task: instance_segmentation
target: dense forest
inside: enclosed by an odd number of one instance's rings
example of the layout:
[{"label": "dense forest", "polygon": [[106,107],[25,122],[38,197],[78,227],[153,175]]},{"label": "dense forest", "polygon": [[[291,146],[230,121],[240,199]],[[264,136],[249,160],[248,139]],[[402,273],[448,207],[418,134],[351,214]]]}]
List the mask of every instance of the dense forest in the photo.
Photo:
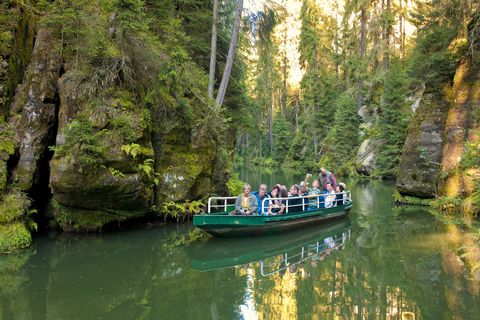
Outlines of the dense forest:
[{"label": "dense forest", "polygon": [[[417,198],[437,199],[433,203],[438,209],[478,214],[480,205],[479,178],[479,79],[480,6],[476,1],[393,1],[389,0],[367,1],[304,1],[282,1],[268,5],[253,20],[254,58],[250,76],[250,103],[242,130],[238,130],[236,151],[239,156],[237,161],[250,162],[268,167],[289,167],[304,171],[316,171],[322,165],[342,176],[354,176],[397,180],[398,202],[431,203]],[[298,84],[288,82],[290,69],[288,41],[293,41],[286,30],[294,27],[289,19],[292,13],[281,9],[286,3],[299,5],[298,20],[300,34],[296,41],[302,77]]]},{"label": "dense forest", "polygon": [[[265,167],[291,167],[297,170],[315,170],[324,165],[340,175],[397,180],[398,201],[422,201],[412,197],[434,199],[433,205],[442,210],[478,214],[480,206],[480,4],[470,0],[431,0],[267,1],[259,12],[242,0],[207,1],[193,0],[5,0],[0,5],[0,253],[30,246],[32,230],[49,227],[72,232],[92,232],[127,220],[159,217],[181,221],[198,211],[206,194],[226,195],[234,188],[233,161],[252,163]],[[293,4],[300,8],[296,18],[286,8]],[[299,82],[291,81],[293,72],[300,73]],[[299,36],[291,35],[296,27]]]}]

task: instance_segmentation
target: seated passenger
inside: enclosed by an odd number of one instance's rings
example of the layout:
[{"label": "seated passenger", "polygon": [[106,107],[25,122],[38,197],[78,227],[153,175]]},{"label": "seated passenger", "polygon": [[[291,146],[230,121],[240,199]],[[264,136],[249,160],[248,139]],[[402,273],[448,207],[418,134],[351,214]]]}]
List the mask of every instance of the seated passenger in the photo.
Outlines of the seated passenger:
[{"label": "seated passenger", "polygon": [[336,202],[335,206],[340,206],[344,204],[344,200],[346,200],[346,193],[344,193],[345,189],[345,184],[343,183],[339,183],[337,186],[336,190],[335,188],[336,196]]},{"label": "seated passenger", "polygon": [[[308,195],[308,190],[309,190],[308,186],[306,182],[302,182],[300,185],[299,189],[299,193],[298,195],[303,197]],[[308,198],[302,198],[302,203],[303,205],[302,210],[306,210],[306,207],[308,203]]]},{"label": "seated passenger", "polygon": [[257,207],[258,209],[257,198],[251,194],[251,187],[249,184],[245,184],[243,188],[243,193],[238,196],[236,200],[235,206],[235,210],[229,214],[236,215],[253,215],[257,214]]},{"label": "seated passenger", "polygon": [[[309,190],[308,195],[309,196],[319,195],[322,193],[319,188],[319,182],[318,180],[314,180],[312,183],[312,188]],[[317,203],[319,201],[319,197],[310,197],[312,198],[308,198],[308,210],[310,211],[318,208]]]},{"label": "seated passenger", "polygon": [[257,199],[258,211],[259,214],[266,214],[268,208],[269,202],[268,200],[264,201],[262,200],[269,199],[270,197],[267,193],[267,186],[266,184],[262,184],[259,186],[259,190],[252,193]]},{"label": "seated passenger", "polygon": [[303,199],[299,197],[299,185],[295,184],[290,189],[290,196],[288,196],[294,198],[292,199],[288,199],[287,202],[288,213],[293,212],[298,212],[303,211]]},{"label": "seated passenger", "polygon": [[332,184],[333,183],[327,182],[326,186],[325,207],[325,208],[329,208],[334,206],[336,198],[335,192],[334,192]]},{"label": "seated passenger", "polygon": [[273,188],[270,194],[271,194],[270,201],[268,208],[268,214],[273,215],[279,214],[283,214],[285,209],[285,205],[283,203],[279,198],[280,198],[279,193],[280,188],[274,187],[276,188]]}]

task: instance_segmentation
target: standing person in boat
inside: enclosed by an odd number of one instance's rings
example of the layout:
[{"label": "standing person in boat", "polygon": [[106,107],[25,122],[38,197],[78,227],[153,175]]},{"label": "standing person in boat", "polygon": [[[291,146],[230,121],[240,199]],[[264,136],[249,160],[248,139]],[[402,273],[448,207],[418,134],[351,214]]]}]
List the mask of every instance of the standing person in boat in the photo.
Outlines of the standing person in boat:
[{"label": "standing person in boat", "polygon": [[291,212],[298,212],[303,211],[303,199],[299,197],[299,190],[300,188],[298,184],[294,184],[290,189],[290,193],[289,197],[294,198],[292,199],[288,199],[288,201],[287,206],[289,214]]},{"label": "standing person in boat", "polygon": [[258,211],[259,214],[266,214],[270,201],[264,201],[262,200],[269,199],[270,199],[270,197],[267,193],[267,185],[265,184],[260,184],[259,189],[259,190],[252,193],[257,199]]},{"label": "standing person in boat", "polygon": [[243,186],[243,193],[238,196],[235,205],[235,211],[230,212],[233,215],[253,215],[257,214],[257,210],[258,206],[257,198],[251,193],[251,187],[248,183]]},{"label": "standing person in boat", "polygon": [[332,185],[334,190],[336,188],[337,184],[335,177],[333,173],[327,170],[323,167],[320,168],[319,178],[320,179],[318,179],[323,191],[327,191],[326,186],[329,181]]},{"label": "standing person in boat", "polygon": [[334,206],[336,198],[335,192],[333,188],[332,183],[328,182],[326,184],[325,201],[325,208],[329,208]]}]

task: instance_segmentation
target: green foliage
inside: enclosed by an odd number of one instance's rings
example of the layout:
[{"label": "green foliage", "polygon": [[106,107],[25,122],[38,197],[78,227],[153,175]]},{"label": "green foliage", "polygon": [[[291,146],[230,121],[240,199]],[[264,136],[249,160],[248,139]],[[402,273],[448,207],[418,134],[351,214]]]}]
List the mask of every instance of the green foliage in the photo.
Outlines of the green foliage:
[{"label": "green foliage", "polygon": [[424,2],[417,1],[416,11],[411,11],[412,21],[418,29],[415,41],[415,46],[409,59],[410,71],[412,78],[424,81],[428,90],[436,91],[441,89],[443,84],[451,80],[455,71],[456,64],[464,48],[456,48],[452,45],[455,39],[462,33],[466,26],[466,22],[470,19],[469,14],[461,8],[469,5],[464,1],[446,1],[432,0],[434,1]]},{"label": "green foliage", "polygon": [[30,233],[22,222],[14,222],[7,224],[0,224],[0,253],[10,253],[15,252],[19,250],[24,249],[30,246],[32,239]]},{"label": "green foliage", "polygon": [[281,163],[284,159],[289,150],[291,142],[291,130],[290,125],[287,121],[283,113],[277,113],[274,118],[273,129],[274,140],[273,138],[274,146],[274,150],[275,152],[273,156],[274,160]]},{"label": "green foliage", "polygon": [[9,155],[11,155],[15,152],[14,133],[13,129],[8,125],[6,124],[1,124],[0,127],[0,154],[4,152]]},{"label": "green foliage", "polygon": [[[475,141],[467,141],[465,144],[465,152],[461,160],[461,166],[463,169],[474,168],[480,169],[480,140],[478,139]],[[472,134],[475,136],[480,137],[480,130],[475,130],[477,131]]]},{"label": "green foliage", "polygon": [[356,103],[351,94],[345,93],[339,97],[335,103],[335,110],[333,126],[324,142],[322,158],[320,160],[320,165],[335,169],[335,173],[342,175],[348,175],[353,170],[350,170],[353,166],[350,160],[355,156],[359,141],[359,125],[360,121],[356,111]]},{"label": "green foliage", "polygon": [[396,190],[393,196],[394,199],[397,204],[406,205],[428,206],[432,205],[433,200],[435,199],[425,199],[414,197],[402,195]]},{"label": "green foliage", "polygon": [[237,173],[232,173],[228,182],[227,181],[227,185],[229,192],[230,195],[237,195],[241,193],[242,193],[243,189],[244,182],[239,179],[239,174]]},{"label": "green foliage", "polygon": [[437,210],[450,214],[452,214],[457,213],[459,209],[462,205],[463,200],[459,197],[454,197],[444,196],[446,197],[437,198],[436,200],[432,201],[431,205]]},{"label": "green foliage", "polygon": [[165,219],[172,218],[179,222],[184,222],[191,217],[196,214],[203,212],[203,208],[204,206],[203,202],[199,201],[188,201],[184,203],[177,203],[173,201],[165,201],[162,205],[160,212],[164,217]]},{"label": "green foliage", "polygon": [[391,63],[390,68],[385,76],[384,90],[381,105],[381,113],[379,119],[379,138],[385,143],[380,150],[377,162],[377,170],[376,175],[387,178],[393,178],[396,173],[396,169],[401,158],[403,145],[406,137],[408,121],[409,120],[407,108],[408,80],[399,63],[395,61]]},{"label": "green foliage", "polygon": [[133,157],[134,159],[139,155],[149,156],[153,156],[152,151],[150,148],[146,148],[139,145],[140,144],[133,143],[131,144],[122,146],[121,149],[123,151],[128,155]]},{"label": "green foliage", "polygon": [[73,163],[80,173],[93,173],[99,166],[103,165],[105,156],[107,151],[107,146],[101,141],[107,132],[106,130],[96,130],[93,126],[90,120],[85,117],[79,116],[69,124],[65,132],[65,144],[52,147],[50,149],[54,151],[57,158],[62,157]]},{"label": "green foliage", "polygon": [[16,190],[12,190],[1,198],[0,205],[0,224],[4,224],[19,221],[23,221],[27,217],[29,213],[29,209],[31,202],[25,194],[21,192]]}]

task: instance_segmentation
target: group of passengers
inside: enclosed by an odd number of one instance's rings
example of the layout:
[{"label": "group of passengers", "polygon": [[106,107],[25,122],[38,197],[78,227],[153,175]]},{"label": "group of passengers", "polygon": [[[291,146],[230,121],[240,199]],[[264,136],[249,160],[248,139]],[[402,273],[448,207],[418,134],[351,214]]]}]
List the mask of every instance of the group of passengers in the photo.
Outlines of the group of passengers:
[{"label": "group of passengers", "polygon": [[243,193],[237,197],[234,210],[229,214],[236,215],[249,215],[253,214],[272,215],[283,214],[287,212],[288,205],[288,212],[312,211],[321,208],[328,208],[343,205],[347,197],[344,183],[337,183],[333,173],[322,167],[319,174],[318,179],[313,181],[310,189],[308,186],[308,179],[312,174],[307,174],[306,179],[300,184],[293,184],[288,192],[286,187],[279,184],[275,185],[272,190],[268,193],[266,184],[261,184],[258,191],[252,192],[250,184],[245,184],[243,188]]}]

